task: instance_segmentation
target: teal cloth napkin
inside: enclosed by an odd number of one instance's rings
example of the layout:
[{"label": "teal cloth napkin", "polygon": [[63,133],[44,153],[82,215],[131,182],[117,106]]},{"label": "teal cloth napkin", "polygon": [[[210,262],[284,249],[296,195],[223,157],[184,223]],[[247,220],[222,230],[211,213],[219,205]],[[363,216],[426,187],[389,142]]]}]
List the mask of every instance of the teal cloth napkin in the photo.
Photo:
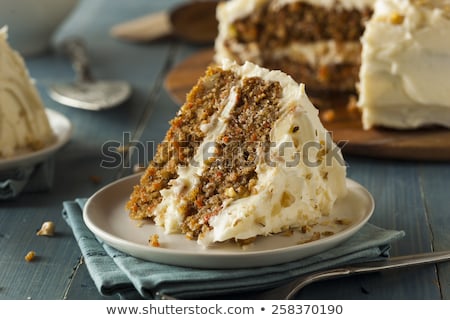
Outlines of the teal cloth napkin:
[{"label": "teal cloth napkin", "polygon": [[48,190],[52,187],[54,175],[54,158],[52,157],[42,162],[35,165],[3,170],[0,171],[0,200],[4,200],[14,198],[23,192],[35,192]]},{"label": "teal cloth napkin", "polygon": [[72,230],[84,257],[85,262],[91,276],[100,293],[104,295],[118,294],[125,298],[137,298],[136,292],[143,298],[154,298],[155,291],[179,298],[191,299],[246,292],[271,288],[289,280],[311,272],[350,263],[378,259],[387,257],[391,242],[404,236],[404,232],[382,229],[371,224],[366,224],[358,233],[341,245],[323,253],[296,261],[272,266],[254,268],[226,270],[211,270],[181,267],[150,262],[139,259],[119,251],[99,241],[85,225],[82,216],[82,212],[86,199],[78,199],[74,201],[67,201],[63,203],[63,216]]}]

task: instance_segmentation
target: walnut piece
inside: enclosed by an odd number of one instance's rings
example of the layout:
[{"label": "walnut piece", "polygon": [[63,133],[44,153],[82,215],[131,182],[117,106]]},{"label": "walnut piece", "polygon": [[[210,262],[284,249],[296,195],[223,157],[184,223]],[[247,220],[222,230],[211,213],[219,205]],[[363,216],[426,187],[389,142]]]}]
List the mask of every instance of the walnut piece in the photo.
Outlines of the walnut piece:
[{"label": "walnut piece", "polygon": [[149,241],[149,245],[153,247],[160,247],[159,236],[158,234],[154,234],[150,237]]},{"label": "walnut piece", "polygon": [[55,231],[55,226],[53,222],[51,221],[47,221],[42,224],[41,229],[37,231],[36,235],[41,236],[53,236]]}]

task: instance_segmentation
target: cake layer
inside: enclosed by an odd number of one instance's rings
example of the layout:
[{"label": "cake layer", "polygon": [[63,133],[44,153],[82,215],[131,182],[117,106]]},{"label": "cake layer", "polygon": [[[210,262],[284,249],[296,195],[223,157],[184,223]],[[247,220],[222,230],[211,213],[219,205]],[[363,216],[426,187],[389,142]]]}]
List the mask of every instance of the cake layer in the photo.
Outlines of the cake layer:
[{"label": "cake layer", "polygon": [[397,128],[414,128],[436,124],[450,127],[450,82],[448,81],[450,72],[450,48],[448,40],[450,39],[450,0],[381,0],[376,3],[374,15],[368,24],[362,41],[363,45],[362,62],[360,73],[359,98],[358,105],[362,108],[364,128],[368,129],[374,126],[385,126]]},{"label": "cake layer", "polygon": [[[299,0],[283,1],[279,0],[251,1],[234,0],[223,4],[218,7],[217,15],[219,23],[219,34],[215,42],[216,56],[216,61],[226,58],[241,62],[250,61],[269,68],[282,70],[294,77],[297,81],[305,83],[309,91],[354,91],[356,82],[358,78],[359,58],[361,50],[359,39],[363,32],[365,21],[370,17],[373,0],[361,1],[315,1]],[[332,76],[333,72],[338,72],[346,80],[336,84],[336,76]]]},{"label": "cake layer", "polygon": [[[320,122],[317,109],[310,103],[304,91],[304,85],[300,86],[291,78],[279,71],[269,71],[248,62],[242,66],[226,60],[222,65],[210,68],[197,84],[174,120],[164,142],[160,146],[154,159],[131,196],[128,206],[132,218],[148,218],[164,228],[167,233],[180,232],[206,246],[212,243],[230,240],[243,241],[313,224],[320,217],[329,213],[336,199],[346,193],[345,175],[346,169],[340,152]],[[177,149],[181,144],[188,149],[182,161],[178,158]],[[168,146],[167,158],[160,162],[162,146]],[[178,140],[180,130],[186,134],[181,136],[194,144]],[[161,184],[160,175],[168,176]]]},{"label": "cake layer", "polygon": [[9,157],[17,153],[22,153],[43,148],[54,140],[53,132],[51,128],[42,102],[39,95],[30,78],[24,62],[21,56],[10,47],[7,41],[7,29],[4,27],[0,29],[0,157]]}]

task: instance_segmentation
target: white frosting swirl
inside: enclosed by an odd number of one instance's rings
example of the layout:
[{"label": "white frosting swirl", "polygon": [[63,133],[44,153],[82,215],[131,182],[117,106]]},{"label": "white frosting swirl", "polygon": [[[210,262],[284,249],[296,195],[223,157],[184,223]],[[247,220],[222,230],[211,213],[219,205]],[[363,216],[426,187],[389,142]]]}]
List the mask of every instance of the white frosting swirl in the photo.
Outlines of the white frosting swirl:
[{"label": "white frosting swirl", "polygon": [[0,137],[0,157],[6,157],[11,156],[18,152],[27,151],[28,148],[32,148],[42,147],[48,142],[53,140],[53,133],[50,127],[45,110],[38,93],[30,78],[23,59],[19,54],[10,48],[7,42],[7,27],[0,28]]}]

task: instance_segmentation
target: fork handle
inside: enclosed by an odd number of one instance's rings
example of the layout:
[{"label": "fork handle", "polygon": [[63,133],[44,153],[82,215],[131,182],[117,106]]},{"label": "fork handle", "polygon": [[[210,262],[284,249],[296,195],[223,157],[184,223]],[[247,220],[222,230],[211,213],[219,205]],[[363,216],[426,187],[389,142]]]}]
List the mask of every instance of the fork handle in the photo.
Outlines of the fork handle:
[{"label": "fork handle", "polygon": [[423,265],[442,262],[450,260],[450,251],[442,251],[440,252],[436,252],[416,254],[396,257],[385,260],[356,264],[346,267],[316,272],[309,275],[299,280],[295,286],[287,295],[284,299],[293,299],[296,293],[309,284],[313,282],[329,279],[353,275],[401,268],[406,267]]}]

